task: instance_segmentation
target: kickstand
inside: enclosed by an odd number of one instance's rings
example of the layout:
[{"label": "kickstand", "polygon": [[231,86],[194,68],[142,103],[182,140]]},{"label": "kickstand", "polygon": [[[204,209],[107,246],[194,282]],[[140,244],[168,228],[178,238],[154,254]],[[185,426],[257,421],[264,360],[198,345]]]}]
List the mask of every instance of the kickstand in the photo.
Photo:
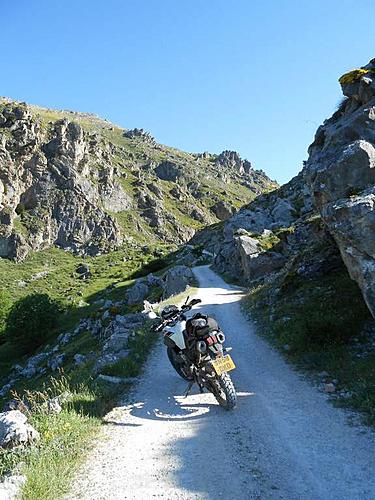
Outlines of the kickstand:
[{"label": "kickstand", "polygon": [[193,379],[192,381],[190,381],[188,386],[184,394],[186,399],[187,395],[188,396],[195,382]]}]

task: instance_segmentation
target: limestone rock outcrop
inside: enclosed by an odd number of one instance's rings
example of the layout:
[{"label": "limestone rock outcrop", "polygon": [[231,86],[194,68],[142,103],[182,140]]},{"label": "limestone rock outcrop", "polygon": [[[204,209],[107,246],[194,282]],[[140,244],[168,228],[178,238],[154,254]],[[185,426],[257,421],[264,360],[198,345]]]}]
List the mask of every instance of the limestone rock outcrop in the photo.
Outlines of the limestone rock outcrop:
[{"label": "limestone rock outcrop", "polygon": [[342,257],[352,278],[358,282],[366,302],[375,317],[375,58],[370,63],[359,70],[355,70],[344,75],[340,80],[343,92],[346,97],[338,111],[318,129],[313,143],[309,149],[309,158],[304,170],[304,175],[313,195],[315,204],[319,210],[326,225],[338,245]]},{"label": "limestone rock outcrop", "polygon": [[[0,117],[2,122],[0,140],[0,256],[21,259],[31,250],[38,250],[54,245],[80,253],[95,255],[102,250],[113,248],[120,244],[122,240],[119,226],[113,218],[105,212],[105,206],[111,205],[113,211],[129,208],[129,201],[115,180],[113,168],[108,160],[108,151],[90,144],[87,135],[78,124],[64,120],[57,121],[50,133],[47,133],[33,117],[27,107],[10,103],[1,110]],[[101,170],[93,168],[94,160],[101,163]]]},{"label": "limestone rock outcrop", "polygon": [[28,420],[26,416],[18,410],[13,410],[1,413],[0,414],[0,448],[11,448],[23,444],[28,444],[39,439],[39,433],[26,421]]},{"label": "limestone rock outcrop", "polygon": [[238,193],[236,202],[247,202],[272,183],[265,174],[252,169],[250,163],[241,159],[236,153],[218,155],[194,155],[158,144],[150,134],[142,129],[125,130],[90,114],[44,109],[0,97],[0,256],[22,261],[30,251],[36,251],[55,246],[79,255],[95,255],[115,249],[124,243],[141,240],[179,244],[191,238],[196,230],[223,217],[223,210],[214,212],[209,207],[226,199],[226,186]]},{"label": "limestone rock outcrop", "polygon": [[[301,173],[281,188],[259,197],[226,220],[224,226],[196,236],[195,241],[204,244],[206,249],[216,254],[214,265],[219,271],[239,280],[248,282],[267,277],[280,271],[301,273],[307,276],[336,268],[340,263],[338,251],[351,276],[359,285],[370,310],[375,317],[375,58],[368,65],[348,73],[339,79],[345,98],[335,113],[318,128],[314,141],[309,148],[309,157]],[[225,153],[222,160],[238,166],[237,157]]]}]

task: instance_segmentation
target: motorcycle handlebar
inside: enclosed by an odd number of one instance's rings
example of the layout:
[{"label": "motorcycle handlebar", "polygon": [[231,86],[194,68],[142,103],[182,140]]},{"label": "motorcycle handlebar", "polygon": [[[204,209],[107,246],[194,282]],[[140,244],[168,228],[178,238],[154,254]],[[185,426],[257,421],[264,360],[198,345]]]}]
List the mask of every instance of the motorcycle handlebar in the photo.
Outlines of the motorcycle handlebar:
[{"label": "motorcycle handlebar", "polygon": [[169,323],[177,320],[179,316],[183,317],[183,312],[189,310],[195,305],[201,302],[201,299],[192,299],[190,302],[182,305],[181,310],[177,312],[175,316],[172,317],[162,321],[160,324],[153,327],[153,331],[158,332],[164,329],[165,326]]},{"label": "motorcycle handlebar", "polygon": [[181,310],[186,310],[190,309],[195,305],[199,303],[201,303],[201,299],[192,299],[189,303],[182,305]]},{"label": "motorcycle handlebar", "polygon": [[160,331],[165,327],[166,323],[164,320],[163,322],[153,327],[153,331],[158,332]]},{"label": "motorcycle handlebar", "polygon": [[192,302],[191,300],[190,305],[192,305],[192,306],[202,302],[200,298],[199,300],[198,298],[196,299],[192,299]]}]

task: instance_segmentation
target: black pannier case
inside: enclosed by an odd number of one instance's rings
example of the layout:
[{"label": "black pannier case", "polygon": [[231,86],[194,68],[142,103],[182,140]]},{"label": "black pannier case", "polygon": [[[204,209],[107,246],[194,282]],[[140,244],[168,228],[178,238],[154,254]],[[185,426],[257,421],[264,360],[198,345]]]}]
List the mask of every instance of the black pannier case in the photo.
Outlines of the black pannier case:
[{"label": "black pannier case", "polygon": [[[194,335],[203,336],[212,331],[220,329],[218,324],[215,319],[199,313],[190,319],[186,321],[186,331],[188,335]],[[206,324],[204,327],[196,328],[192,323],[194,319],[206,319]]]}]

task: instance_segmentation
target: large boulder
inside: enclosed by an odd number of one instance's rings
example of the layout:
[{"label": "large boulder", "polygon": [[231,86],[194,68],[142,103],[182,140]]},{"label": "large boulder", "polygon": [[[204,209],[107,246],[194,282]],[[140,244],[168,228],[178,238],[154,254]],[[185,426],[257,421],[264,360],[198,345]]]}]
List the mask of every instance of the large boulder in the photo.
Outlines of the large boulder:
[{"label": "large boulder", "polygon": [[20,497],[20,490],[27,480],[26,476],[20,475],[8,475],[3,478],[0,482],[0,500],[15,500]]},{"label": "large boulder", "polygon": [[219,220],[226,220],[232,216],[234,211],[234,208],[228,202],[222,201],[220,201],[213,205],[211,209]]},{"label": "large boulder", "polygon": [[144,323],[148,318],[147,314],[139,313],[131,313],[133,314],[121,315],[116,315],[106,328],[103,334],[104,340],[101,353],[97,358],[93,368],[94,373],[98,373],[104,368],[119,362],[127,358],[130,352],[128,345],[129,338],[133,337],[136,333],[137,329],[141,328]]},{"label": "large boulder", "polygon": [[176,182],[179,178],[183,177],[184,173],[183,168],[179,165],[175,163],[168,161],[164,161],[155,168],[155,172],[158,177],[163,180]]},{"label": "large boulder", "polygon": [[147,284],[145,282],[141,281],[137,281],[128,291],[126,296],[126,300],[129,305],[142,304],[144,299],[148,296],[149,292],[149,288]]},{"label": "large boulder", "polygon": [[39,439],[39,433],[31,425],[27,423],[27,416],[17,410],[12,410],[6,412],[0,413],[0,448],[11,448],[22,444],[23,445],[28,444]]},{"label": "large boulder", "polygon": [[180,293],[186,290],[186,288],[192,284],[194,280],[194,276],[192,270],[188,267],[184,265],[178,265],[168,270],[164,278],[164,291],[163,295],[165,299],[166,298]]},{"label": "large boulder", "polygon": [[277,199],[277,200],[271,212],[271,214],[275,222],[273,223],[272,227],[288,227],[292,224],[295,219],[294,212],[295,212],[294,208],[291,203],[289,199]]},{"label": "large boulder", "polygon": [[248,236],[244,235],[236,238],[236,241],[240,257],[242,272],[246,281],[250,281],[258,279],[279,269],[285,264],[286,260],[280,253],[268,251],[264,253],[260,248],[257,240]]},{"label": "large boulder", "polygon": [[339,247],[343,259],[348,269],[350,275],[359,285],[361,289],[365,300],[371,312],[375,317],[375,189],[374,187],[364,191],[360,195],[347,199],[342,199],[324,206],[323,215],[328,224],[329,229],[333,235]]},{"label": "large boulder", "polygon": [[304,170],[304,176],[310,187],[316,204],[328,229],[336,241],[343,259],[352,278],[359,284],[366,302],[371,312],[375,317],[375,134],[375,58],[366,66],[348,73],[340,79],[344,95],[348,97],[337,112],[318,129],[313,143],[309,149],[309,158]]}]

